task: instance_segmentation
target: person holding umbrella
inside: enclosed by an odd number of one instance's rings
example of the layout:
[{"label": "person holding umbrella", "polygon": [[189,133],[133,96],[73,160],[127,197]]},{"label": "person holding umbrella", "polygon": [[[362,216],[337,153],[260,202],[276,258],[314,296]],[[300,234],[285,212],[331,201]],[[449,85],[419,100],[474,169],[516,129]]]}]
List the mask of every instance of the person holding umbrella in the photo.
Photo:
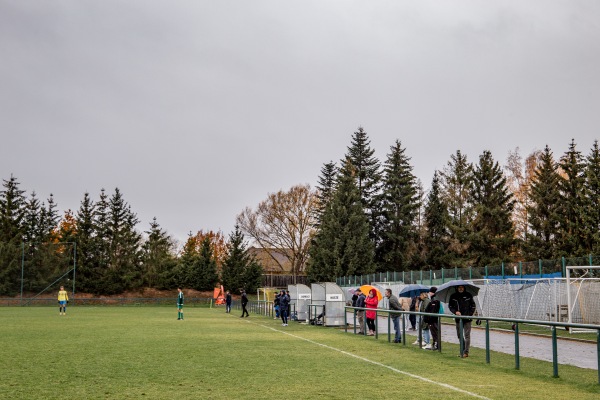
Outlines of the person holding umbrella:
[{"label": "person holding umbrella", "polygon": [[379,300],[375,289],[371,289],[368,295],[365,300],[365,308],[367,308],[366,315],[367,326],[369,330],[366,336],[375,336],[375,324],[376,312],[373,310],[377,309],[378,304]]},{"label": "person holding umbrella", "polygon": [[[451,295],[448,304],[450,311],[454,314],[460,316],[470,316],[474,315],[476,308],[476,304],[471,293],[465,290],[465,285],[456,286],[456,292]],[[464,343],[464,351],[460,356],[464,358],[469,357],[471,325],[472,321],[471,319],[462,319]],[[460,323],[461,319],[455,319],[458,340],[462,339],[461,338]]]}]

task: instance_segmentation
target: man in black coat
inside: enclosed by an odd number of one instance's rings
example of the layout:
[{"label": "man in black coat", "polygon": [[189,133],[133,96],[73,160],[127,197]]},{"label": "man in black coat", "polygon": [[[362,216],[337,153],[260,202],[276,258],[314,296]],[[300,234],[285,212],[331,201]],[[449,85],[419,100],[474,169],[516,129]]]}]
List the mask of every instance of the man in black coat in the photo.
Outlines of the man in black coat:
[{"label": "man in black coat", "polygon": [[246,308],[246,307],[248,303],[248,298],[246,294],[245,290],[242,290],[241,295],[241,303],[243,312],[242,313],[241,317],[245,317],[243,316],[249,317],[249,314]]},{"label": "man in black coat", "polygon": [[[476,306],[472,294],[466,291],[464,286],[461,285],[456,287],[456,292],[451,295],[448,304],[450,311],[454,314],[460,316],[471,316],[475,314]],[[464,357],[469,357],[471,327],[472,319],[462,319],[464,338],[464,352],[459,356]],[[460,323],[461,319],[455,319],[458,339],[461,340]]]}]

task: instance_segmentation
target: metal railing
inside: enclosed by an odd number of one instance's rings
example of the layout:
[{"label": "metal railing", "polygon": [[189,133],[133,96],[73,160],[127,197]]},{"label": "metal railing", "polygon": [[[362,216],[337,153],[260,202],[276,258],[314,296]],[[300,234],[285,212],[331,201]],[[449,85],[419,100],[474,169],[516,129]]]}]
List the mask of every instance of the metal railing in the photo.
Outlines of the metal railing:
[{"label": "metal railing", "polygon": [[[345,323],[345,332],[348,333],[348,325],[347,316],[349,309],[353,314],[353,319],[354,333],[356,334],[357,322],[356,324],[357,311],[375,311],[376,315],[375,320],[375,338],[378,339],[378,316],[387,315],[388,333],[388,342],[391,342],[391,320],[390,316],[394,314],[400,314],[402,323],[402,343],[406,346],[406,320],[405,315],[412,315],[419,316],[421,322],[424,316],[437,317],[440,322],[442,318],[459,320],[460,342],[460,354],[463,355],[464,347],[463,320],[479,320],[485,323],[485,341],[486,363],[490,364],[490,322],[505,322],[514,324],[514,337],[515,369],[520,370],[519,337],[519,324],[526,324],[551,327],[551,333],[552,353],[553,377],[558,377],[558,365],[557,328],[569,328],[587,329],[592,331],[596,331],[596,345],[597,349],[596,354],[598,366],[598,383],[600,386],[600,325],[570,323],[517,319],[500,318],[479,316],[462,316],[443,314],[436,314],[420,312],[388,310],[384,309],[360,308],[349,306],[345,306],[346,311],[344,319]],[[438,338],[440,339],[438,345],[438,351],[442,352],[441,330],[442,324],[438,322]],[[422,344],[422,323],[419,323],[418,342]],[[367,331],[363,328],[363,332]]]}]

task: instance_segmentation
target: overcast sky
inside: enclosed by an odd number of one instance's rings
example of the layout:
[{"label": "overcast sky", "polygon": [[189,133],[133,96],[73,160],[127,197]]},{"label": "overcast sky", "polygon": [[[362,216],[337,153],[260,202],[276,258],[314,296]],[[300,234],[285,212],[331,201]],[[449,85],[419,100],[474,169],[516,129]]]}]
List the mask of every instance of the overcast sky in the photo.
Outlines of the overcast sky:
[{"label": "overcast sky", "polygon": [[411,158],[415,174],[428,188],[435,170],[443,168],[457,149],[474,161],[487,149],[503,166],[509,151],[519,147],[523,156],[548,144],[558,157],[564,153],[573,137],[585,155],[600,134],[600,2],[595,0],[437,1],[248,1],[86,0],[58,1],[0,0],[0,179],[17,178],[24,190],[45,200],[52,192],[60,210],[77,210],[86,190],[95,201],[102,187],[111,195],[117,186],[140,220],[139,230],[147,230],[153,216],[173,237],[184,241],[189,231],[221,230],[227,237],[233,229],[236,216],[247,206],[254,207],[270,193],[306,182],[314,187],[324,163],[342,159],[358,126],[364,127],[378,158],[383,161],[397,138]]}]

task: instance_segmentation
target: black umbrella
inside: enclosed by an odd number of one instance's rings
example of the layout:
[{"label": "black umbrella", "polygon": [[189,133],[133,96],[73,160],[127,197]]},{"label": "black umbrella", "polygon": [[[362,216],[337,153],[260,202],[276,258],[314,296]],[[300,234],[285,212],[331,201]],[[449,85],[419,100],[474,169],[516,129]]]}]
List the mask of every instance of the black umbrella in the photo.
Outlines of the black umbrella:
[{"label": "black umbrella", "polygon": [[430,286],[426,286],[419,284],[410,284],[401,289],[399,293],[399,297],[406,297],[410,298],[418,296],[422,293],[424,292],[428,292],[430,288]]},{"label": "black umbrella", "polygon": [[443,284],[439,286],[435,295],[436,299],[443,302],[448,303],[451,295],[456,292],[456,288],[459,286],[464,286],[465,290],[470,293],[474,296],[477,296],[480,288],[464,280],[453,280]]}]

